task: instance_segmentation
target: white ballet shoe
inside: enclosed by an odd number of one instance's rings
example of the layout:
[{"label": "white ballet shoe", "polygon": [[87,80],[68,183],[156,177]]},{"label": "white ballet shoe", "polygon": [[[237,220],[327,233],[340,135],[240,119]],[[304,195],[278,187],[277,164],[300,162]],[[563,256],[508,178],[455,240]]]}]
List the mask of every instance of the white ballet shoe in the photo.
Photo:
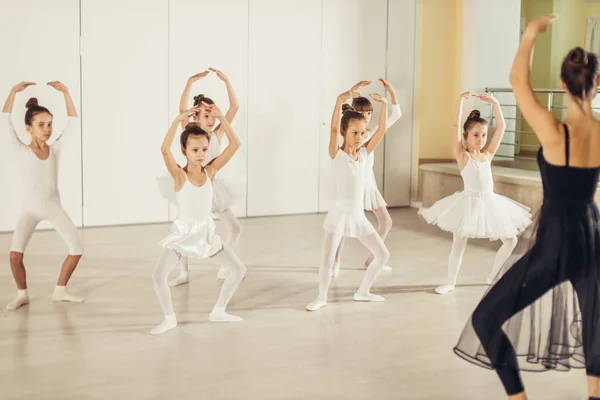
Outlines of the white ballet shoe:
[{"label": "white ballet shoe", "polygon": [[154,328],[149,332],[153,335],[159,335],[164,333],[175,328],[177,325],[177,321],[175,315],[171,315],[173,316],[165,316],[165,320],[160,324]]},{"label": "white ballet shoe", "polygon": [[442,285],[435,288],[435,291],[436,293],[441,295],[446,294],[453,291],[455,287],[454,285],[450,285],[446,284],[447,285]]},{"label": "white ballet shoe", "polygon": [[[385,265],[380,269],[379,273],[380,272],[391,272],[393,270],[392,267]],[[368,265],[365,264],[363,267],[365,269],[367,269],[368,268],[370,264]]]},{"label": "white ballet shoe", "polygon": [[174,287],[185,284],[189,283],[189,274],[185,273],[180,274],[177,278],[176,278],[169,281],[169,285],[170,287]]},{"label": "white ballet shoe", "polygon": [[66,287],[64,286],[56,286],[54,291],[52,295],[52,300],[56,302],[62,302],[60,301],[69,302],[75,302],[79,303],[84,301],[84,297],[74,295],[66,291]]},{"label": "white ballet shoe", "polygon": [[319,296],[316,300],[310,303],[305,308],[309,311],[315,311],[328,305],[327,300],[320,297]]},{"label": "white ballet shoe", "polygon": [[241,317],[232,315],[225,312],[225,308],[223,307],[215,307],[211,313],[209,315],[209,320],[212,322],[240,322],[243,320]]},{"label": "white ballet shoe", "polygon": [[23,290],[18,290],[18,293],[14,300],[9,303],[6,307],[7,310],[13,311],[29,303],[29,299],[27,291],[27,289]]},{"label": "white ballet shoe", "polygon": [[368,292],[369,293],[360,293],[356,292],[353,296],[354,301],[365,302],[383,302],[385,301],[384,297]]}]

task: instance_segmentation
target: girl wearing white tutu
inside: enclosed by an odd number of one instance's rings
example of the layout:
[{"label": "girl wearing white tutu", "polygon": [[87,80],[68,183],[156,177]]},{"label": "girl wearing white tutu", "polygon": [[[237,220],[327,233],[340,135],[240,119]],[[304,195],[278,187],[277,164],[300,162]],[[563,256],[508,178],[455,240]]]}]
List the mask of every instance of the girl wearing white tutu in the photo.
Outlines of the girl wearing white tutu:
[{"label": "girl wearing white tutu", "polygon": [[[243,227],[230,208],[244,199],[244,181],[223,169],[213,182],[214,196],[212,210],[224,224],[228,233],[226,242],[233,249],[237,248]],[[205,165],[221,154],[227,146],[227,136],[224,131],[222,124],[216,124],[216,120],[209,110],[215,104],[213,100],[200,94],[194,97],[194,106],[199,106],[199,111],[193,115],[193,120],[205,131],[209,134],[210,139],[208,151],[204,160]],[[189,78],[181,98],[179,112],[184,112],[188,107],[188,103],[193,83],[207,76],[212,72],[226,84],[229,100],[229,108],[224,116],[231,124],[239,108],[239,101],[227,76],[219,70],[212,68],[208,70],[204,71]],[[184,284],[189,282],[188,262],[187,257],[182,257],[180,264],[180,275],[169,282],[172,287]],[[160,188],[164,197],[173,199],[167,192],[172,191],[172,181],[169,176],[166,184],[167,189]],[[217,275],[219,279],[226,279],[228,272],[226,266],[222,264]],[[182,128],[185,129],[190,120],[184,119],[181,123]],[[165,183],[158,185],[164,187]]]},{"label": "girl wearing white tutu", "polygon": [[[387,209],[387,205],[377,186],[374,171],[374,151],[367,158],[367,167],[365,178],[364,209],[373,212],[377,219],[378,225],[377,232],[385,242],[388,233],[392,226],[392,219]],[[395,91],[392,85],[384,79],[380,77],[379,81],[383,84],[386,91],[390,94],[392,101],[391,109],[392,113],[387,119],[387,127],[388,129],[400,119],[402,115]],[[370,100],[366,97],[360,96],[352,100],[352,107],[364,116],[368,126],[371,121],[373,110],[373,106]],[[343,238],[337,252],[333,272],[334,277],[339,276],[342,250],[344,245],[344,240]],[[371,253],[364,263],[364,268],[368,268],[374,257]],[[366,141],[379,128],[376,126],[371,129],[367,129],[367,136]],[[391,271],[390,266],[384,266],[383,270]]]},{"label": "girl wearing white tutu", "polygon": [[[315,311],[327,305],[327,297],[337,250],[344,236],[357,238],[375,257],[368,267],[358,289],[354,294],[354,301],[384,302],[383,297],[370,293],[370,289],[377,275],[389,258],[389,253],[381,237],[365,216],[364,207],[365,174],[368,167],[368,157],[376,148],[382,140],[387,129],[387,99],[377,94],[371,95],[372,99],[382,104],[379,127],[367,142],[367,124],[364,116],[345,103],[349,99],[359,97],[357,90],[371,83],[367,81],[362,81],[346,92],[339,95],[333,113],[330,133],[329,154],[334,164],[334,172],[336,180],[336,190],[335,201],[328,213],[323,226],[325,233],[321,265],[319,271],[319,296],[305,307],[310,311]],[[344,139],[341,147],[337,146],[340,133]]]},{"label": "girl wearing white tutu", "polygon": [[[424,208],[418,211],[428,223],[437,225],[442,229],[453,233],[453,243],[449,258],[447,283],[434,289],[439,294],[444,294],[454,290],[466,245],[469,238],[485,238],[502,241],[502,245],[497,254],[487,283],[491,284],[492,280],[517,244],[517,237],[531,222],[531,216],[528,208],[506,197],[494,193],[491,162],[501,142],[505,129],[505,122],[498,100],[488,95],[481,95],[471,92],[462,93],[457,102],[453,124],[454,153],[464,184],[464,190],[442,199],[429,208]],[[475,96],[485,102],[493,104],[497,120],[496,131],[487,149],[483,150],[487,142],[488,122],[482,119],[478,110],[473,110],[467,119],[461,132],[459,124],[464,100],[471,96]],[[463,144],[463,137],[467,145],[466,150]]]},{"label": "girl wearing white tutu", "polygon": [[227,314],[225,308],[245,275],[246,268],[235,254],[227,243],[223,243],[215,231],[215,225],[212,218],[213,198],[213,182],[218,171],[226,165],[240,146],[240,141],[227,119],[216,106],[214,105],[203,111],[210,113],[212,118],[220,120],[221,126],[228,138],[229,144],[222,153],[206,165],[205,158],[208,152],[210,139],[208,133],[196,123],[188,123],[181,135],[181,148],[188,164],[183,168],[178,165],[171,151],[171,146],[180,123],[188,121],[190,115],[200,112],[200,105],[185,111],[176,118],[167,133],[161,148],[166,166],[174,181],[174,188],[179,209],[179,214],[173,223],[171,234],[159,243],[163,248],[153,275],[154,287],[165,318],[163,322],[152,330],[151,334],[161,334],[176,327],[177,323],[173,307],[170,290],[167,282],[169,273],[179,262],[182,257],[196,257],[202,259],[215,256],[221,263],[228,265],[228,275],[223,284],[216,304],[209,316],[211,322],[234,322],[241,321],[240,317]]}]

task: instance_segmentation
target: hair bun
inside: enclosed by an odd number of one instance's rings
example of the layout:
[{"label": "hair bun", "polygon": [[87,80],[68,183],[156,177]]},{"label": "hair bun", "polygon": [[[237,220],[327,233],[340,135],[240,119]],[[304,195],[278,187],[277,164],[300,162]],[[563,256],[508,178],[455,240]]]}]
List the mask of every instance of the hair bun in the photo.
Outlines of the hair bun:
[{"label": "hair bun", "polygon": [[479,119],[481,116],[481,112],[479,110],[475,109],[476,110],[472,110],[467,119]]},{"label": "hair bun", "polygon": [[199,102],[203,100],[205,97],[205,95],[203,94],[199,94],[195,96],[194,95],[193,99],[195,102]]},{"label": "hair bun", "polygon": [[31,98],[30,98],[26,104],[26,108],[30,109],[28,108],[34,107],[39,105],[38,100],[37,98],[33,97]]},{"label": "hair bun", "polygon": [[351,105],[344,103],[342,106],[342,113],[345,113],[351,111],[355,111],[355,110]]},{"label": "hair bun", "polygon": [[588,52],[580,47],[576,47],[571,50],[567,56],[567,60],[570,65],[574,67],[585,67],[588,63]]},{"label": "hair bun", "polygon": [[580,47],[575,47],[568,52],[561,65],[560,77],[565,85],[568,92],[576,99],[582,100],[590,95],[595,88],[596,84],[596,80],[598,73],[598,59],[596,54],[587,51]]}]

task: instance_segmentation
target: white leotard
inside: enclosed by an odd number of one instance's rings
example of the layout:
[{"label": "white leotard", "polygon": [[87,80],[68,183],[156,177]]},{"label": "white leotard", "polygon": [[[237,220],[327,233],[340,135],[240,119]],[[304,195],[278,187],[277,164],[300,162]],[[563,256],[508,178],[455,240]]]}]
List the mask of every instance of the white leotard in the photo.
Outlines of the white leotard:
[{"label": "white leotard", "polygon": [[187,178],[180,191],[175,193],[179,207],[179,213],[173,223],[171,234],[160,242],[161,247],[173,250],[181,255],[202,258],[211,257],[223,249],[221,238],[215,233],[215,224],[212,217],[213,187],[210,177],[206,176],[206,182],[200,187],[193,185]]},{"label": "white leotard", "polygon": [[364,200],[363,202],[365,178],[364,177],[367,166],[367,150],[362,146],[358,151],[358,159],[354,160],[343,150],[339,149],[335,159],[333,161],[336,180],[336,189],[335,200],[327,215],[323,227],[327,231],[346,237],[361,237],[370,235],[375,233],[375,230],[366,217],[364,211]]},{"label": "white leotard", "polygon": [[76,255],[82,254],[82,245],[76,228],[62,207],[58,187],[58,178],[59,162],[62,149],[70,137],[74,136],[78,125],[78,117],[68,117],[66,127],[56,140],[50,145],[48,159],[40,160],[30,147],[24,144],[18,137],[9,113],[0,113],[0,126],[8,128],[8,132],[0,132],[14,152],[22,175],[24,184],[23,201],[23,208],[12,238],[11,251],[24,252],[27,245],[38,223],[47,219],[67,244],[69,248],[69,254]]}]

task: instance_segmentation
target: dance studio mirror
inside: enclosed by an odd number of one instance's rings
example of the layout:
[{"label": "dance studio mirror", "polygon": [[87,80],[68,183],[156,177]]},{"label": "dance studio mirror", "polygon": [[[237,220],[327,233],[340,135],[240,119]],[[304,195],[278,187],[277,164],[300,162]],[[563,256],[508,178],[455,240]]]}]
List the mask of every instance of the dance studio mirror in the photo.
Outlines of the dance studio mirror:
[{"label": "dance studio mirror", "polygon": [[[600,54],[600,1],[596,0],[522,0],[520,24],[522,34],[528,23],[542,15],[558,15],[559,17],[550,27],[547,33],[539,37],[535,47],[531,75],[531,83],[534,88],[541,91],[536,95],[542,104],[551,108],[557,117],[563,120],[566,116],[565,106],[566,102],[559,79],[561,64],[566,53],[575,46],[579,46],[596,54]],[[517,143],[522,146],[517,150],[521,156],[534,158],[539,142],[535,135],[525,133],[517,136]],[[518,122],[516,131],[531,132],[530,128],[525,121]],[[600,98],[594,99],[595,114],[600,117]],[[521,164],[527,168],[537,169],[535,163],[525,161]]]}]

